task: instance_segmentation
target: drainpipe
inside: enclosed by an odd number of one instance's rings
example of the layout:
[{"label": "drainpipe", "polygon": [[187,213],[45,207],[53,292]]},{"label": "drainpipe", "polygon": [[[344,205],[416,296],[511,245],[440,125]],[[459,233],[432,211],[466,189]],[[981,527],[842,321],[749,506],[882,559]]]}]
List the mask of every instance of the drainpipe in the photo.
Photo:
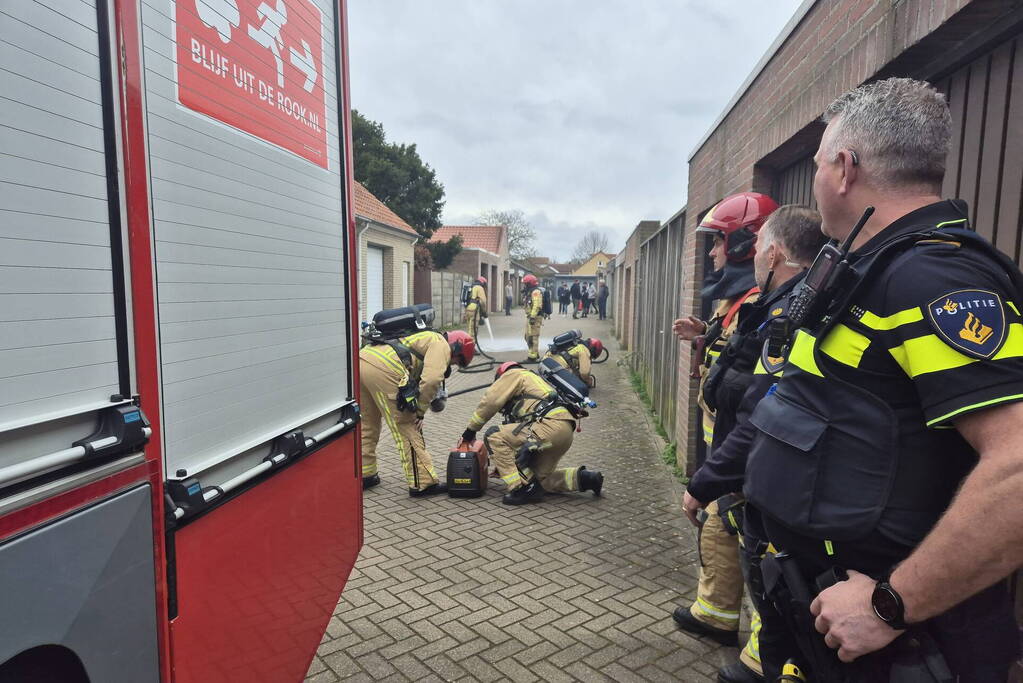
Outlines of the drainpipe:
[{"label": "drainpipe", "polygon": [[360,325],[363,319],[362,316],[362,289],[361,285],[364,265],[362,254],[362,237],[368,230],[370,226],[369,221],[363,221],[363,227],[357,233],[357,275],[358,279],[357,286],[358,295],[357,312],[360,316]]}]

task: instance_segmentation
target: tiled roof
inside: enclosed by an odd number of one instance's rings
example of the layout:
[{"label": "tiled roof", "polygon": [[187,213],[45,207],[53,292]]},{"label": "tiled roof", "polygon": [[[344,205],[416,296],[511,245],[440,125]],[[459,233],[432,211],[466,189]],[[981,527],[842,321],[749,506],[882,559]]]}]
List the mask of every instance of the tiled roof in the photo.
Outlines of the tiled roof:
[{"label": "tiled roof", "polygon": [[414,235],[419,235],[416,231],[384,204],[360,183],[355,180],[354,185],[354,207],[356,216],[392,227]]},{"label": "tiled roof", "polygon": [[570,263],[551,263],[550,266],[554,269],[560,274],[569,274],[577,267]]},{"label": "tiled roof", "polygon": [[430,240],[432,242],[446,242],[452,237],[459,234],[462,238],[462,246],[466,248],[474,248],[483,249],[495,254],[500,254],[501,241],[504,226],[443,226],[434,232]]}]

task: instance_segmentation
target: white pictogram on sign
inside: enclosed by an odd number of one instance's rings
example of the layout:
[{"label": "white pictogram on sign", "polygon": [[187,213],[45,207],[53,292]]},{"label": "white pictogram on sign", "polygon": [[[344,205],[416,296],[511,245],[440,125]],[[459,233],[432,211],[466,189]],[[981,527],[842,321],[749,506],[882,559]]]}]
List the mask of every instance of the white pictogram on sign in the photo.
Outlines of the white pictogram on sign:
[{"label": "white pictogram on sign", "polygon": [[249,24],[248,33],[252,39],[265,48],[269,49],[273,55],[276,65],[278,87],[284,88],[284,62],[280,51],[284,46],[280,34],[283,27],[287,20],[287,10],[284,0],[276,0],[276,8],[265,2],[260,5],[257,11],[261,23],[259,27]]},{"label": "white pictogram on sign", "polygon": [[292,65],[299,69],[307,77],[302,87],[308,92],[312,92],[318,76],[315,60],[309,45],[305,40],[301,40],[302,45],[305,52],[304,56],[293,47],[290,48],[290,55]]},{"label": "white pictogram on sign", "polygon": [[240,21],[240,14],[235,0],[196,0],[195,4],[198,15],[205,25],[216,30],[223,43],[227,43],[231,40],[232,26],[238,28]]}]

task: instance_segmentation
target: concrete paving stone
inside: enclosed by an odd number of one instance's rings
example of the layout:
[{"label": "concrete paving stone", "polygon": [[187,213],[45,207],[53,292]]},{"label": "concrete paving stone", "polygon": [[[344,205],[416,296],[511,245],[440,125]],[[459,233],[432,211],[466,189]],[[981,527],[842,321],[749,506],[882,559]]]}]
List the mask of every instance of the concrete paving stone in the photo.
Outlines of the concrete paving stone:
[{"label": "concrete paving stone", "polygon": [[355,633],[351,633],[333,640],[322,643],[318,648],[317,654],[323,656],[345,650],[364,641],[362,637]]},{"label": "concrete paving stone", "polygon": [[413,635],[398,640],[394,643],[383,648],[379,651],[381,656],[390,661],[406,653],[414,651],[426,644],[427,641],[419,635]]},{"label": "concrete paving stone", "polygon": [[[623,680],[711,681],[720,665],[735,658],[735,651],[677,632],[669,615],[675,604],[692,600],[696,584],[694,536],[677,508],[683,489],[660,460],[659,448],[646,430],[645,409],[635,395],[605,322],[556,318],[545,324],[544,338],[574,326],[612,347],[612,362],[595,366],[598,385],[593,397],[601,404],[583,423],[562,463],[566,466],[586,465],[605,473],[605,495],[556,494],[537,505],[514,507],[500,505],[504,485],[495,479],[480,499],[410,499],[390,435],[384,434],[378,447],[383,484],[364,493],[364,547],[307,675],[307,680],[407,680],[423,683],[436,680],[586,681]],[[444,471],[448,447],[457,439],[482,392],[451,398],[444,412],[427,416],[424,433],[439,473]],[[521,339],[521,316],[491,318],[498,340]],[[489,380],[489,372],[474,376],[455,373],[448,381],[449,392]],[[521,358],[521,351],[493,354],[500,360]]]},{"label": "concrete paving stone", "polygon": [[576,679],[556,666],[552,661],[539,661],[531,667],[531,671],[539,675],[544,682],[551,683],[575,683]]},{"label": "concrete paving stone", "polygon": [[315,674],[307,675],[306,680],[305,678],[306,683],[333,683],[340,680],[336,674],[328,669]]},{"label": "concrete paving stone", "polygon": [[444,636],[436,640],[429,641],[414,652],[414,655],[421,660],[424,661],[437,655],[448,651],[458,646],[459,642],[445,634]]},{"label": "concrete paving stone", "polygon": [[308,677],[318,673],[327,669],[327,667],[319,656],[314,656],[306,675]]},{"label": "concrete paving stone", "polygon": [[525,667],[513,659],[509,658],[493,662],[493,666],[505,676],[516,683],[532,683],[533,681],[542,680],[540,676]]},{"label": "concrete paving stone", "polygon": [[362,671],[357,662],[353,659],[345,652],[334,652],[323,657],[323,662],[328,669],[342,678],[353,675]]},{"label": "concrete paving stone", "polygon": [[458,661],[459,665],[468,672],[468,680],[475,681],[481,681],[487,683],[504,679],[505,677],[498,669],[488,662],[478,656],[470,656]]},{"label": "concrete paving stone", "polygon": [[462,667],[452,660],[445,654],[439,654],[422,662],[439,676],[446,680],[456,680],[461,677],[466,675],[466,671]]},{"label": "concrete paving stone", "polygon": [[390,662],[384,657],[380,651],[367,653],[361,657],[358,662],[361,667],[375,679],[379,680],[397,672]]},{"label": "concrete paving stone", "polygon": [[391,662],[395,669],[410,680],[418,683],[429,677],[435,677],[435,674],[418,659],[410,654],[404,654],[394,658]]}]

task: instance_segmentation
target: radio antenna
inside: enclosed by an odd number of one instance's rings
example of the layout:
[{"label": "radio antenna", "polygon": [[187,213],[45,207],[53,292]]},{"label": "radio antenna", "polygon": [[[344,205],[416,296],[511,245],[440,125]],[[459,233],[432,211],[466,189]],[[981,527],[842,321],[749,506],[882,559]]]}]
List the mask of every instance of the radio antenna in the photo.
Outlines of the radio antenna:
[{"label": "radio antenna", "polygon": [[868,206],[858,221],[854,226],[852,230],[841,247],[841,254],[843,258],[847,255],[853,243],[858,236],[865,224],[876,210],[873,206]]}]

